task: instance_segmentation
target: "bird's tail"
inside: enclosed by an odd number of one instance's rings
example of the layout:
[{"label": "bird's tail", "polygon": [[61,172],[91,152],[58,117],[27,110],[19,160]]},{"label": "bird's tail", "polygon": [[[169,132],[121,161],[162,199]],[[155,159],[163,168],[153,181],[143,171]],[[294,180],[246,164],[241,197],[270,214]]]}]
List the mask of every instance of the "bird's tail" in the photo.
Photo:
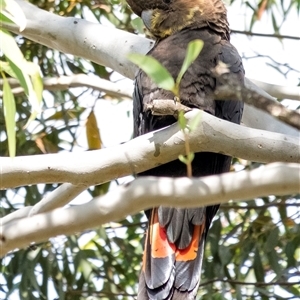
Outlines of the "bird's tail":
[{"label": "bird's tail", "polygon": [[[195,299],[199,285],[206,229],[206,223],[205,216],[202,220],[201,224],[194,225],[190,224],[192,232],[191,240],[187,247],[183,249],[179,249],[176,244],[169,241],[168,235],[172,235],[166,229],[159,224],[158,215],[158,209],[152,209],[148,230],[146,235],[142,270],[140,276],[138,296],[137,300],[174,300],[185,299],[190,300]],[[177,224],[180,226],[183,228],[184,224]]]}]

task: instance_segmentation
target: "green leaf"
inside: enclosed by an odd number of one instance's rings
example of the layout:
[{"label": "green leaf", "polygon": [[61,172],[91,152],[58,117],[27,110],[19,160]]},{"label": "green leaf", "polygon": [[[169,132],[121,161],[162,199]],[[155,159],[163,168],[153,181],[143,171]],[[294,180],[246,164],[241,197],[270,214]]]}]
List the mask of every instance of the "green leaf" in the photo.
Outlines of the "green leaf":
[{"label": "green leaf", "polygon": [[187,158],[188,162],[192,162],[194,158],[194,154],[195,153],[192,152],[188,153]]},{"label": "green leaf", "polygon": [[190,66],[199,55],[202,49],[204,44],[202,40],[197,39],[192,41],[188,44],[186,55],[180,71],[176,80],[176,85],[180,86],[179,85],[182,78],[185,73]]},{"label": "green leaf", "polygon": [[22,10],[20,6],[15,1],[11,0],[1,0],[1,5],[0,3],[1,8],[0,19],[4,22],[13,23],[19,26],[20,33],[22,31],[23,31],[26,26],[27,21],[25,15]]},{"label": "green leaf", "polygon": [[136,54],[130,54],[128,55],[128,59],[135,64],[145,72],[157,85],[157,86],[166,90],[173,91],[175,84],[173,77],[171,75],[168,70],[164,67],[154,58],[150,56],[147,56],[134,53]]},{"label": "green leaf", "polygon": [[183,155],[179,155],[178,158],[182,163],[187,164],[188,162],[187,158]]},{"label": "green leaf", "polygon": [[15,40],[9,32],[1,28],[0,31],[0,38],[1,42],[0,44],[0,48],[5,56],[10,60],[14,62],[19,68],[23,68],[22,67],[26,61],[23,56],[23,55],[20,50],[15,41]]},{"label": "green leaf", "polygon": [[8,17],[7,17],[5,13],[1,12],[0,15],[0,22],[3,23],[12,24],[16,24]]},{"label": "green leaf", "polygon": [[268,260],[270,264],[270,265],[274,271],[277,275],[278,276],[282,275],[281,274],[281,268],[279,262],[280,261],[278,255],[274,249],[273,250],[267,253]]},{"label": "green leaf", "polygon": [[258,282],[264,282],[264,275],[265,275],[263,266],[262,262],[258,248],[256,248],[255,251],[253,266],[254,266],[254,271],[256,278]]},{"label": "green leaf", "polygon": [[24,90],[27,95],[29,94],[28,82],[30,81],[29,76],[22,71],[22,69],[24,66],[26,62],[21,52],[12,36],[6,31],[1,29],[0,32],[0,38],[1,42],[0,44],[0,48],[4,54],[13,72],[16,76]]},{"label": "green leaf", "polygon": [[11,76],[11,77],[16,78],[17,78],[10,65],[8,62],[2,61],[0,59],[0,72],[4,72]]},{"label": "green leaf", "polygon": [[187,125],[187,121],[184,115],[184,112],[182,111],[180,111],[178,117],[178,121],[180,129],[183,130],[185,129]]},{"label": "green leaf", "polygon": [[277,227],[275,227],[270,233],[267,238],[264,248],[265,252],[271,252],[275,247],[278,243],[279,235],[279,231]]},{"label": "green leaf", "polygon": [[15,157],[16,153],[16,132],[15,130],[16,126],[15,117],[16,113],[16,109],[15,100],[13,95],[9,84],[6,78],[3,73],[3,99],[4,113],[6,126],[8,141],[9,149],[9,153],[10,157]]},{"label": "green leaf", "polygon": [[[24,57],[17,45],[14,39],[8,32],[4,30],[0,30],[0,39],[1,41],[0,48],[3,52],[7,60],[12,71],[18,79],[26,94],[32,107],[32,114],[30,119],[33,119],[40,110],[40,104],[42,100],[42,94],[43,86],[41,77],[39,73],[39,69],[37,65],[31,62],[27,62]],[[30,80],[29,74],[32,78]]]},{"label": "green leaf", "polygon": [[229,264],[232,259],[233,255],[233,251],[231,251],[229,247],[222,245],[220,245],[218,249],[219,258],[220,258],[222,266],[227,266],[225,265]]},{"label": "green leaf", "polygon": [[194,153],[190,152],[189,154],[185,156],[184,155],[180,155],[179,154],[178,159],[185,164],[187,164],[193,161],[194,157]]}]

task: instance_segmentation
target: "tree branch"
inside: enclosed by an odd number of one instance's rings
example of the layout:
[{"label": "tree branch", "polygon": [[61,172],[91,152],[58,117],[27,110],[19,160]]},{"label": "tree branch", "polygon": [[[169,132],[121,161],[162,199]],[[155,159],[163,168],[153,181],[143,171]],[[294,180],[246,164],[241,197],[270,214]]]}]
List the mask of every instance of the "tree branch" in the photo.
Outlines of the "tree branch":
[{"label": "tree branch", "polygon": [[[139,53],[146,54],[153,46],[155,42],[127,32],[93,23],[80,19],[71,17],[67,18],[58,16],[40,9],[29,3],[22,0],[17,0],[27,18],[27,25],[22,35],[30,39],[39,43],[66,53],[85,58],[104,66],[109,67],[127,77],[133,79],[136,71],[136,66],[131,63],[127,58],[128,53]],[[281,122],[254,108],[250,108],[246,106],[242,121],[247,126],[255,128],[267,130],[290,135],[299,136],[299,132]],[[265,95],[262,90],[246,79],[246,86],[251,89],[255,90],[259,93]],[[17,27],[3,23],[3,27],[17,34],[20,34]],[[43,21],[47,19],[47,24]]]},{"label": "tree branch", "polygon": [[[43,79],[43,85],[44,89],[51,91],[66,90],[70,88],[79,87],[86,87],[91,88],[98,91],[103,92],[113,97],[123,97],[132,98],[133,88],[130,86],[127,88],[122,87],[120,84],[109,81],[96,76],[89,76],[85,74],[75,74],[71,76],[63,76]],[[9,78],[8,81],[12,89],[13,95],[19,95],[24,93],[24,89],[20,86],[19,81],[13,78]],[[0,89],[3,85],[3,80],[0,80]],[[4,92],[0,92],[0,96],[1,98]]]},{"label": "tree branch", "polygon": [[50,212],[36,215],[29,218],[21,219],[4,224],[0,229],[0,257],[16,248],[24,247],[31,242],[40,242],[54,236],[64,234],[68,235],[91,228],[97,227],[108,222],[119,220],[129,215],[154,206],[196,207],[228,202],[228,200],[246,200],[250,198],[266,196],[272,194],[281,195],[291,193],[299,193],[300,164],[284,164],[276,163],[250,171],[244,171],[210,176],[199,178],[165,178],[149,177],[145,178],[141,177],[126,185],[119,187],[103,196],[96,198],[88,203],[72,207],[56,209]]},{"label": "tree branch", "polygon": [[[184,154],[184,136],[177,123],[172,126],[144,135],[121,145],[104,149],[80,153],[65,153],[29,156],[10,158],[0,158],[0,163],[2,170],[0,185],[1,189],[40,183],[57,183],[68,182],[74,185],[88,186],[95,185],[134,173],[138,173],[155,167],[161,164],[177,159],[179,154]],[[206,151],[219,153],[220,151],[225,154],[245,159],[264,163],[277,161],[288,162],[300,162],[300,146],[299,139],[275,133],[251,129],[222,120],[200,110],[194,110],[184,115],[190,121],[196,114],[201,114],[201,121],[197,129],[189,134],[191,152],[199,152]]]},{"label": "tree branch", "polygon": [[[260,94],[255,91],[251,90],[246,87],[241,85],[235,75],[229,73],[219,74],[218,71],[218,67],[217,65],[215,73],[217,77],[224,85],[218,87],[215,93],[219,100],[225,100],[236,99],[262,110],[267,112],[271,115],[275,117],[289,125],[299,130],[300,130],[300,114],[283,106],[281,103],[272,100]],[[221,92],[222,97],[218,97]]]},{"label": "tree branch", "polygon": [[271,84],[264,82],[259,81],[252,78],[250,80],[255,84],[268,93],[272,96],[278,99],[300,100],[300,87],[298,86],[283,86]]},{"label": "tree branch", "polygon": [[231,33],[240,34],[242,34],[250,36],[268,37],[272,38],[285,39],[300,40],[300,37],[284,35],[276,34],[275,33],[271,34],[256,33],[249,31],[231,30]]}]

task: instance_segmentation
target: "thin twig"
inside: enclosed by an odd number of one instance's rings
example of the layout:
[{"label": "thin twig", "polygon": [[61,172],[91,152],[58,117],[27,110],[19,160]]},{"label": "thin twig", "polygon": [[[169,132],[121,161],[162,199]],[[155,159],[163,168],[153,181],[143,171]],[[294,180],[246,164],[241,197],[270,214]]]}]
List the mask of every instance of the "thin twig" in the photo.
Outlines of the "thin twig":
[{"label": "thin twig", "polygon": [[209,280],[200,284],[199,287],[208,285],[216,282],[220,282],[233,284],[242,285],[246,285],[263,286],[272,286],[276,285],[287,286],[292,286],[297,284],[296,282],[276,281],[278,282],[248,282],[235,280],[221,279],[217,278],[215,279]]},{"label": "thin twig", "polygon": [[231,30],[231,33],[240,34],[242,34],[250,36],[268,37],[272,38],[285,39],[300,40],[300,37],[284,35],[276,34],[275,33],[271,34],[256,33],[249,31]]}]

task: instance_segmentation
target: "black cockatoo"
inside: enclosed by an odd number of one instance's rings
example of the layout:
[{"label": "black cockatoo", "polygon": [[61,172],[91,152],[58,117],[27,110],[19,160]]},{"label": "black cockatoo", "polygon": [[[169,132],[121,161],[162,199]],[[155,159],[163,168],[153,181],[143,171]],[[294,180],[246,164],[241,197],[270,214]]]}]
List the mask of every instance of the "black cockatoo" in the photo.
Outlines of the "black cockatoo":
[{"label": "black cockatoo", "polygon": [[[230,35],[225,6],[221,0],[127,0],[133,11],[140,16],[151,35],[156,38],[155,47],[147,54],[152,56],[168,69],[172,76],[176,79],[184,60],[188,43],[196,39],[204,41],[204,46],[200,54],[186,72],[180,83],[180,102],[189,107],[201,109],[219,118],[239,124],[242,116],[243,104],[238,101],[214,101],[214,92],[219,83],[212,71],[221,61],[226,64],[230,72],[235,74],[242,85],[244,80],[244,71],[241,59],[236,49],[229,43]],[[212,220],[218,210],[217,206],[183,209],[160,207],[146,211],[149,222],[145,243],[142,271],[140,277],[138,296],[138,300],[153,299],[157,300],[174,299],[195,299],[200,280],[202,259],[205,239]],[[155,116],[144,109],[144,105],[155,99],[174,99],[172,92],[166,91],[158,87],[141,69],[136,76],[133,99],[134,133],[135,137],[169,125],[177,121],[173,116]],[[203,152],[195,154],[192,164],[192,172],[195,177],[221,173],[229,171],[231,162],[231,157],[216,153]],[[147,171],[139,175],[169,176],[173,177],[186,176],[186,166],[180,161],[176,160]]]}]

